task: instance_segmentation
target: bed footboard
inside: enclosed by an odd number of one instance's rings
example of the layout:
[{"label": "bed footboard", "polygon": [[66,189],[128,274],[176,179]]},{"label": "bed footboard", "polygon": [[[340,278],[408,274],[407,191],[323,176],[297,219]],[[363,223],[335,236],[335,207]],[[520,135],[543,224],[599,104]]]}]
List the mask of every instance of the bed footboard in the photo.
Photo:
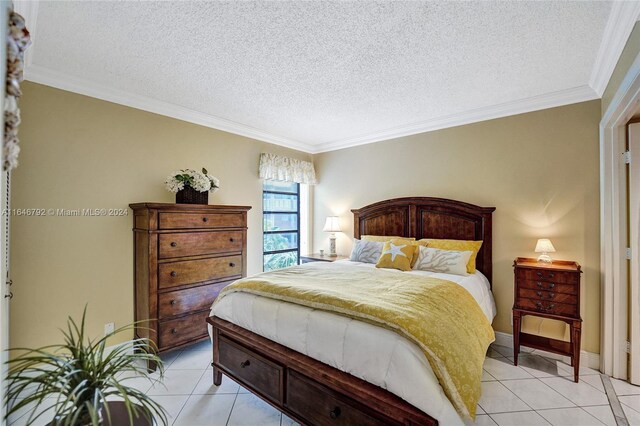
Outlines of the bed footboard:
[{"label": "bed footboard", "polygon": [[223,373],[290,417],[302,424],[317,425],[438,425],[437,421],[402,399],[379,387],[299,353],[229,322],[216,317],[206,319],[213,326],[213,380],[216,385],[221,384]]}]

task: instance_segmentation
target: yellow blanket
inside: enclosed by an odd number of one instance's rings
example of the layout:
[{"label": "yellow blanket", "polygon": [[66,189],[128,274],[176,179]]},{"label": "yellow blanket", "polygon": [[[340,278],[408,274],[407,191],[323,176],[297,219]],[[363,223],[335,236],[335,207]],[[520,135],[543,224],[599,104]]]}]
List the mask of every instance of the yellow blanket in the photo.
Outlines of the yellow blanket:
[{"label": "yellow blanket", "polygon": [[496,339],[493,330],[478,304],[464,288],[450,281],[372,268],[353,267],[347,264],[318,262],[260,274],[240,280],[222,290],[216,302],[232,292],[245,292],[273,299],[340,314],[392,330],[413,342],[422,349],[446,394],[456,409],[463,417],[474,418],[477,404],[480,397],[482,369],[488,345]]}]

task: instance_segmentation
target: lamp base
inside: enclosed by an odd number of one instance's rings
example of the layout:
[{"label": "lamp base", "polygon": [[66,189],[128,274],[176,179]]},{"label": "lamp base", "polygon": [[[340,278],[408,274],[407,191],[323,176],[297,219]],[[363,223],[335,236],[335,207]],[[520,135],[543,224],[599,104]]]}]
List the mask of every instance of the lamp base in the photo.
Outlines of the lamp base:
[{"label": "lamp base", "polygon": [[334,233],[332,237],[330,237],[330,253],[327,255],[330,257],[337,257],[336,248],[336,238]]},{"label": "lamp base", "polygon": [[538,257],[537,261],[543,263],[552,263],[552,259],[548,254],[544,253]]}]

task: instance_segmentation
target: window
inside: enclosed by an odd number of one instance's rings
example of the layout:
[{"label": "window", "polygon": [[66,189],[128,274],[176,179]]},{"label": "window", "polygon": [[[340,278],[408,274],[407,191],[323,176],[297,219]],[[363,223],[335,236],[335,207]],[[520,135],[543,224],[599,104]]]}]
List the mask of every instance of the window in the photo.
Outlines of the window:
[{"label": "window", "polygon": [[263,266],[264,272],[299,264],[300,244],[300,184],[265,180],[263,184]]}]

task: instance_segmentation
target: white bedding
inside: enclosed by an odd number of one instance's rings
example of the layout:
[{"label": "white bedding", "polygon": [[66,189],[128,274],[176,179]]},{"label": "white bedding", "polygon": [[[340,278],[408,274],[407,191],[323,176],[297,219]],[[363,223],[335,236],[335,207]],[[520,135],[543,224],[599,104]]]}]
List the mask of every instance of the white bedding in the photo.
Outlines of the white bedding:
[{"label": "white bedding", "polygon": [[[417,346],[392,331],[335,314],[239,292],[229,294],[213,307],[211,314],[231,322],[262,336],[390,391],[438,420],[442,425],[462,425],[463,422],[444,393],[425,356]],[[495,318],[496,308],[488,280],[479,272],[473,275],[462,276],[421,271],[397,272],[398,273],[422,275],[449,280],[463,286],[475,299],[490,322]],[[376,265],[344,260],[355,267],[372,268]]]}]

